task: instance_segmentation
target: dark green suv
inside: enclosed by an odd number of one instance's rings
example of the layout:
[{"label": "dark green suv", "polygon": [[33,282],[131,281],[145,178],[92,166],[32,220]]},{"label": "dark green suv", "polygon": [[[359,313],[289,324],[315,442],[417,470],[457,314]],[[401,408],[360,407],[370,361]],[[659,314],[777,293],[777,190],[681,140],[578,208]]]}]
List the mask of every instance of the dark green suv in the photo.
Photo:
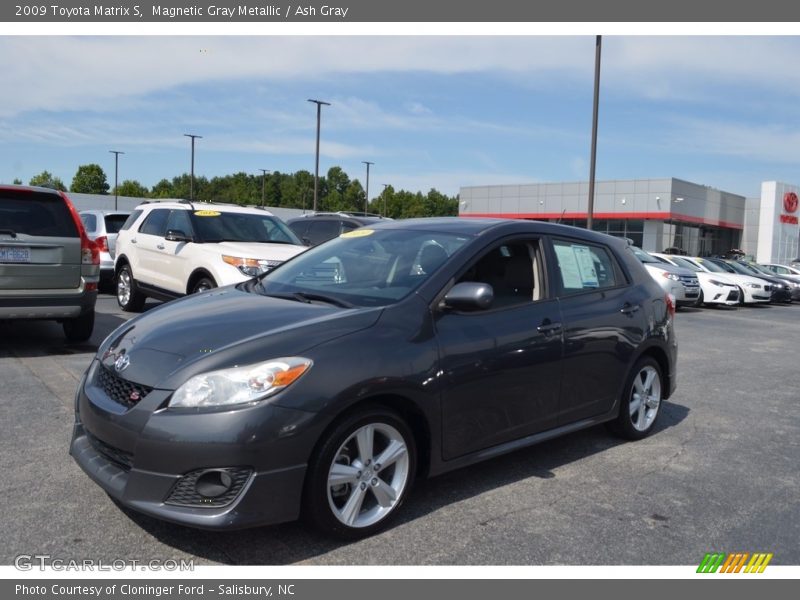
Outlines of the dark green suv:
[{"label": "dark green suv", "polygon": [[45,188],[14,186],[0,186],[0,319],[39,319],[56,320],[62,323],[68,341],[84,341],[92,335],[99,274],[99,254],[95,245],[87,236],[78,214],[68,197],[62,192]]}]

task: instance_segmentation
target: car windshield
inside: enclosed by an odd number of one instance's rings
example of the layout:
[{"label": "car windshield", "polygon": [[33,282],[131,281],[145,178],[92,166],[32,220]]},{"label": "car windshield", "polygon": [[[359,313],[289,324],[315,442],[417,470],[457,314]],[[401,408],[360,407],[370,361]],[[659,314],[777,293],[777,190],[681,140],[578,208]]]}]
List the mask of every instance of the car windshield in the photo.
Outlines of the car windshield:
[{"label": "car windshield", "polygon": [[634,246],[629,246],[629,248],[640,262],[645,263],[652,263],[663,264],[663,261],[661,261],[639,248]]},{"label": "car windshield", "polygon": [[675,265],[681,267],[686,268],[695,272],[699,272],[703,270],[692,262],[681,257],[677,256],[670,256],[670,260],[672,260]]},{"label": "car windshield", "polygon": [[716,263],[701,258],[697,258],[696,261],[704,268],[709,272],[720,273],[730,273],[734,271],[728,270],[723,268]]},{"label": "car windshield", "polygon": [[744,265],[735,261],[730,261],[725,264],[730,266],[735,272],[746,275],[759,275],[756,271],[751,269]]},{"label": "car windshield", "polygon": [[366,229],[362,228],[342,235],[307,251],[262,277],[255,289],[258,293],[301,301],[320,301],[345,306],[385,306],[396,302],[415,290],[433,273],[437,270],[467,241],[468,237],[438,232],[403,229]]},{"label": "car windshield", "polygon": [[224,212],[213,210],[199,210],[192,213],[194,229],[200,241],[209,243],[226,241],[241,242],[262,242],[302,245],[302,243],[292,231],[280,220],[267,214],[257,214],[234,212]]}]

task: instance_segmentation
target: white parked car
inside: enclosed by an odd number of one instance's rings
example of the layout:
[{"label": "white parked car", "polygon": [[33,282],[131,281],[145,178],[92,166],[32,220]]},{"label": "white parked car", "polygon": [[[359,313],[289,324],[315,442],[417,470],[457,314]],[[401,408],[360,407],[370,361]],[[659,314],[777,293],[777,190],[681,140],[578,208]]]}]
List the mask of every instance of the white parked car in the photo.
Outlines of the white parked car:
[{"label": "white parked car", "polygon": [[723,275],[738,285],[741,293],[741,304],[769,303],[771,297],[771,286],[764,280],[737,273],[732,273],[727,271],[720,267],[712,261],[699,257],[681,257],[697,264],[705,271],[718,275]]},{"label": "white parked car", "polygon": [[784,279],[800,282],[800,263],[794,266],[771,263],[763,264],[761,266],[767,269],[776,275]]},{"label": "white parked car", "polygon": [[656,257],[666,261],[675,266],[689,269],[695,272],[699,280],[701,291],[697,302],[697,306],[704,305],[719,304],[731,306],[739,304],[741,296],[739,286],[724,274],[707,272],[699,265],[683,256],[657,253],[650,253]]},{"label": "white parked car", "polygon": [[677,306],[690,306],[696,304],[700,295],[700,286],[698,278],[694,271],[669,264],[664,262],[635,246],[629,245],[628,247],[636,257],[645,267],[649,273],[659,284],[665,292],[671,294],[675,299]]},{"label": "white parked car", "polygon": [[117,301],[124,311],[140,311],[147,297],[167,300],[225,285],[241,282],[266,272],[307,249],[283,221],[263,209],[250,207],[184,201],[147,203],[137,207],[118,234],[115,265]]}]

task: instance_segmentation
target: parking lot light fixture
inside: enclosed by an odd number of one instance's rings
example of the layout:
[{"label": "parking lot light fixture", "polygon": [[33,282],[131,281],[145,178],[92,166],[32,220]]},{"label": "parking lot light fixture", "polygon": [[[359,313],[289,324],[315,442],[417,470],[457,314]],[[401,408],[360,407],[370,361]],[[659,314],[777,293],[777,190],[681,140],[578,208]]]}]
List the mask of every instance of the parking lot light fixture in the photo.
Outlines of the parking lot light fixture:
[{"label": "parking lot light fixture", "polygon": [[367,161],[366,161],[361,162],[366,165],[366,175],[365,198],[365,209],[364,211],[365,215],[368,214],[369,192],[369,178],[370,166],[376,163]]},{"label": "parking lot light fixture", "polygon": [[193,134],[184,134],[185,137],[191,138],[191,163],[190,186],[190,196],[189,200],[194,200],[194,168],[195,146],[195,139],[198,138],[202,139],[202,136]]},{"label": "parking lot light fixture", "polygon": [[308,99],[308,102],[315,103],[317,106],[317,117],[316,140],[315,176],[314,181],[313,211],[316,212],[318,205],[318,191],[319,169],[320,137],[321,113],[321,106],[323,105],[330,106],[330,103],[324,101],[313,99]]},{"label": "parking lot light fixture", "polygon": [[108,152],[115,154],[115,170],[114,203],[114,211],[118,210],[118,169],[119,155],[125,153],[121,151],[111,150]]},{"label": "parking lot light fixture", "polygon": [[258,169],[263,172],[262,173],[262,190],[261,207],[265,206],[265,191],[266,177],[267,173],[269,173],[272,171],[265,169]]}]

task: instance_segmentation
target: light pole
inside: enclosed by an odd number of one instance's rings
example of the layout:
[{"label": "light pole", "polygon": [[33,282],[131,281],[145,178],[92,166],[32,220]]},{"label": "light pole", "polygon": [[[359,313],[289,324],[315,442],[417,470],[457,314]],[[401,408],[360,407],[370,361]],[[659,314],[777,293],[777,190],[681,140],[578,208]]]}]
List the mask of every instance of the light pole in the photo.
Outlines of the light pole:
[{"label": "light pole", "polygon": [[330,106],[330,103],[324,101],[312,99],[308,99],[308,101],[317,105],[317,118],[316,141],[316,150],[315,171],[314,186],[313,211],[317,212],[318,200],[319,158],[320,140],[321,110],[322,105]]},{"label": "light pole", "polygon": [[194,166],[195,144],[195,139],[198,138],[202,139],[202,136],[193,134],[184,134],[185,137],[191,138],[191,167],[190,190],[190,201],[194,199],[193,188],[194,190]]},{"label": "light pole", "polygon": [[365,200],[365,217],[368,212],[369,192],[369,178],[370,166],[376,163],[367,161],[366,161],[360,161],[366,165],[366,177]]},{"label": "light pole", "polygon": [[265,205],[265,192],[266,174],[272,171],[265,169],[258,169],[263,172],[262,173],[262,193],[261,206],[264,207]]},{"label": "light pole", "polygon": [[602,36],[597,34],[596,39],[595,74],[594,85],[593,114],[590,167],[589,194],[587,216],[587,229],[591,230],[593,226],[594,192],[595,184],[596,151],[597,141],[598,112],[601,54]]},{"label": "light pole", "polygon": [[114,210],[118,210],[118,158],[120,154],[125,154],[121,151],[112,150],[108,152],[115,154],[115,185],[114,189],[115,193],[115,197]]}]

